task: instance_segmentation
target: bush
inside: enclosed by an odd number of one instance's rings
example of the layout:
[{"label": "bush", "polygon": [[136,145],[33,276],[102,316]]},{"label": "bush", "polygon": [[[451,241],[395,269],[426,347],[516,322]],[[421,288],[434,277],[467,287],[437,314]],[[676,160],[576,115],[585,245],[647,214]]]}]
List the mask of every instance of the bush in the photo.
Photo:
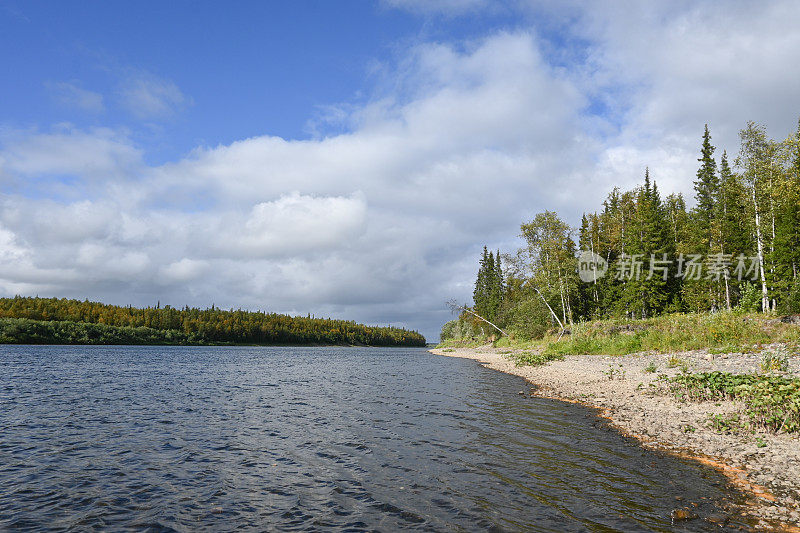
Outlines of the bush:
[{"label": "bush", "polygon": [[523,340],[542,339],[550,326],[550,315],[549,311],[540,299],[536,298],[529,298],[521,301],[508,311],[507,317],[508,329],[517,337]]},{"label": "bush", "polygon": [[764,350],[762,354],[760,366],[762,371],[766,372],[775,371],[779,371],[784,372],[788,371],[789,365],[789,354],[785,347],[779,347],[774,349]]},{"label": "bush", "polygon": [[749,282],[745,282],[742,288],[742,291],[739,303],[736,308],[738,311],[747,313],[752,312],[758,312],[761,308],[761,293],[757,286]]},{"label": "bush", "polygon": [[527,352],[520,352],[511,354],[512,359],[515,361],[516,366],[538,366],[543,365],[551,361],[560,360],[564,359],[564,355]]},{"label": "bush", "polygon": [[469,340],[475,337],[484,335],[481,331],[476,330],[475,326],[470,322],[460,319],[456,319],[448,322],[443,325],[440,335],[440,342]]},{"label": "bush", "polygon": [[440,341],[450,340],[455,338],[455,331],[458,326],[458,320],[452,320],[447,322],[442,326],[440,334]]}]

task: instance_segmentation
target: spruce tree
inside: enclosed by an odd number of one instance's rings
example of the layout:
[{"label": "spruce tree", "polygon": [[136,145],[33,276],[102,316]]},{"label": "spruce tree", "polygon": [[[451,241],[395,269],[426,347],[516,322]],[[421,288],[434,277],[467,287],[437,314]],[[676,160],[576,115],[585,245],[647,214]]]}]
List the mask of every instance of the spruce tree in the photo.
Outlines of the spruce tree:
[{"label": "spruce tree", "polygon": [[504,284],[501,260],[499,249],[494,258],[494,267],[491,273],[491,299],[490,320],[494,320],[498,318],[502,306],[504,293]]},{"label": "spruce tree", "polygon": [[695,194],[697,205],[694,210],[696,229],[698,236],[697,242],[701,248],[697,253],[707,253],[712,245],[711,227],[715,212],[715,206],[718,193],[719,181],[717,177],[717,171],[716,162],[713,157],[715,147],[711,145],[711,139],[707,123],[703,135],[701,151],[701,156],[698,160],[701,164],[698,170],[694,184]]},{"label": "spruce tree", "polygon": [[473,295],[474,309],[477,314],[485,317],[489,302],[489,281],[487,278],[487,270],[489,259],[488,249],[484,245],[483,254],[479,263],[479,267]]},{"label": "spruce tree", "polygon": [[648,168],[646,169],[644,185],[638,189],[636,197],[636,209],[626,241],[626,253],[631,262],[631,266],[638,265],[624,284],[622,301],[628,311],[638,317],[652,316],[661,312],[670,299],[669,288],[671,274],[668,261],[672,250],[668,224],[658,190],[657,185],[651,182]]},{"label": "spruce tree", "polygon": [[[696,255],[704,261],[720,252],[719,243],[714,234],[719,186],[716,162],[712,156],[716,148],[712,145],[708,125],[705,125],[701,148],[700,164],[694,183],[696,206],[691,212],[691,229],[688,234],[688,239],[683,251],[687,256]],[[720,307],[722,298],[719,284],[706,278],[704,274],[698,279],[684,279],[682,285],[682,298],[691,311],[700,311],[714,309]]]},{"label": "spruce tree", "polygon": [[493,252],[489,252],[487,264],[486,264],[484,277],[486,281],[486,303],[483,316],[489,320],[495,319],[496,309],[498,307],[497,295],[495,291],[495,262]]}]

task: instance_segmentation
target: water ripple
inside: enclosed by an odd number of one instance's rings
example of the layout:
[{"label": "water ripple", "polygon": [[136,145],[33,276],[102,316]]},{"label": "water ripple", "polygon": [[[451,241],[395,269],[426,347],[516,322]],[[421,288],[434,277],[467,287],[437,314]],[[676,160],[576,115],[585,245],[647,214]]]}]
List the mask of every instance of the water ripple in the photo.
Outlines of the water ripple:
[{"label": "water ripple", "polygon": [[[0,346],[0,529],[73,531],[119,529],[154,531],[228,530],[333,531],[477,531],[674,531],[668,516],[678,500],[698,503],[697,514],[718,513],[717,505],[728,497],[738,497],[718,474],[694,464],[646,451],[610,429],[588,409],[545,399],[531,399],[515,394],[524,384],[517,378],[489,371],[469,361],[433,356],[415,349],[275,348],[57,347]],[[690,522],[690,530],[720,530],[706,521]]]}]

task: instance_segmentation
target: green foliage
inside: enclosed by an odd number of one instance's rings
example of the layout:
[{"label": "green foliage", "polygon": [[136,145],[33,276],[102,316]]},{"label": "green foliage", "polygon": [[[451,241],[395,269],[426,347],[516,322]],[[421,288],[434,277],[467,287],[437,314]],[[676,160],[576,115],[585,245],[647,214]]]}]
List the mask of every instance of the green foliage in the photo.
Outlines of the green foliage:
[{"label": "green foliage", "polygon": [[[647,168],[643,184],[630,190],[611,189],[598,212],[583,214],[575,243],[572,228],[553,211],[542,212],[520,227],[525,245],[506,261],[506,277],[501,277],[502,295],[498,308],[491,271],[499,269],[499,257],[485,249],[475,290],[475,306],[517,336],[527,340],[545,337],[548,330],[560,329],[558,321],[569,327],[575,322],[603,319],[638,319],[685,312],[698,313],[736,310],[740,314],[763,312],[800,313],[800,129],[781,142],[769,138],[764,127],[750,121],[740,133],[740,150],[733,165],[723,149],[718,165],[708,126],[703,132],[694,184],[696,206],[689,211],[681,194],[670,194],[663,199]],[[580,350],[619,353],[649,349],[691,347],[727,350],[758,343],[764,335],[734,323],[734,333],[714,331],[716,337],[693,328],[694,339],[675,331],[658,331],[613,339],[575,336],[547,349],[551,353],[574,353]],[[610,267],[604,277],[582,283],[577,272],[578,251],[588,251],[603,259]]]},{"label": "green foliage", "polygon": [[654,373],[657,371],[657,367],[655,363],[654,362],[650,362],[643,370],[647,373]]},{"label": "green foliage", "polygon": [[[572,238],[572,229],[555,212],[547,211],[536,215],[532,221],[521,225],[521,236],[525,241],[525,246],[519,250],[512,264],[512,271],[523,281],[518,285],[527,298],[543,298],[558,315],[562,324],[570,322],[574,314],[573,307],[579,295],[578,287],[580,282],[577,272],[577,259],[575,243]],[[551,323],[556,322],[549,316]]]},{"label": "green foliage", "polygon": [[620,380],[625,380],[626,372],[622,364],[615,365],[610,363],[608,366],[608,370],[602,372],[604,373],[610,381],[615,379]]},{"label": "green foliage", "polygon": [[676,355],[671,355],[668,360],[667,364],[667,368],[675,368],[688,369],[688,362],[684,359]]},{"label": "green foliage", "polygon": [[0,299],[0,319],[27,319],[3,322],[0,342],[12,343],[123,344],[348,344],[386,346],[425,346],[425,338],[418,333],[400,328],[365,326],[351,321],[298,317],[269,313],[235,310],[225,311],[214,308],[202,310],[193,308],[175,309],[168,306],[142,309],[107,305],[95,302],[61,299],[29,298],[17,297]]},{"label": "green foliage", "polygon": [[737,306],[737,310],[744,313],[759,312],[761,305],[761,294],[758,288],[753,284],[747,281],[743,284],[741,297],[738,305]]},{"label": "green foliage", "polygon": [[764,350],[762,353],[760,365],[762,371],[765,372],[777,371],[784,372],[788,371],[789,367],[789,355],[785,347],[779,347],[774,349]]},{"label": "green foliage", "polygon": [[484,246],[483,255],[480,261],[477,277],[473,294],[474,310],[480,316],[490,321],[495,320],[500,312],[504,290],[504,285],[501,261],[499,250],[496,256]]},{"label": "green foliage", "polygon": [[539,297],[535,296],[531,296],[523,299],[515,304],[506,317],[507,328],[514,336],[524,340],[540,339],[544,336],[551,324],[551,319],[550,314],[546,307]]},{"label": "green foliage", "polygon": [[556,354],[547,354],[525,351],[527,352],[518,352],[510,354],[511,358],[515,361],[516,366],[540,366],[552,361],[563,360],[565,356]]},{"label": "green foliage", "polygon": [[706,349],[718,353],[747,351],[772,343],[800,343],[800,327],[789,324],[767,322],[757,315],[749,315],[730,312],[721,312],[713,314],[674,314],[636,321],[616,319],[577,323],[572,327],[571,334],[558,340],[551,337],[543,339],[544,353],[565,355],[574,354],[590,354],[621,355],[646,351],[669,353]]},{"label": "green foliage", "polygon": [[0,318],[0,344],[67,344],[90,345],[180,345],[203,344],[201,339],[187,335],[177,330],[161,330],[145,327],[114,326],[66,321],[45,321],[11,318]]},{"label": "green foliage", "polygon": [[[740,375],[721,372],[709,372],[693,374],[681,374],[671,380],[675,387],[675,391],[682,394],[685,399],[697,401],[738,400],[744,404],[744,413],[752,427],[775,431],[796,432],[800,431],[800,378],[792,378],[775,375],[744,374]],[[735,427],[728,422],[725,427]],[[723,427],[722,420],[718,426]]]},{"label": "green foliage", "polygon": [[468,321],[460,319],[448,321],[442,328],[440,338],[440,342],[470,340],[479,335],[472,323]]},{"label": "green foliage", "polygon": [[734,413],[732,414],[717,414],[709,415],[708,420],[708,424],[711,428],[720,433],[732,433],[738,431],[741,427],[740,416]]}]

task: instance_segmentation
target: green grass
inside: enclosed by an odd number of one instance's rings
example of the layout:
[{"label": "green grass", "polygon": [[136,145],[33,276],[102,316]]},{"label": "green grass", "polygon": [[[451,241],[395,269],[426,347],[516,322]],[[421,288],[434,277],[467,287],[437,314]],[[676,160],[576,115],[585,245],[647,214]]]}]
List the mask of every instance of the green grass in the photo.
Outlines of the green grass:
[{"label": "green grass", "polygon": [[553,354],[545,354],[533,352],[529,352],[517,352],[509,354],[509,357],[515,362],[516,366],[540,366],[552,361],[565,359],[563,355]]},{"label": "green grass", "polygon": [[[708,373],[684,374],[678,375],[670,380],[673,392],[685,400],[702,401],[737,400],[742,402],[745,415],[751,427],[777,432],[800,432],[800,379],[776,375],[752,374],[743,374],[739,375],[721,372],[706,372]],[[710,423],[720,431],[734,429],[739,424],[733,424],[731,420],[714,417]]]},{"label": "green grass", "polygon": [[475,348],[486,345],[489,342],[485,339],[448,339],[448,340],[441,342],[434,347],[438,349],[459,348]]},{"label": "green grass", "polygon": [[604,320],[574,324],[570,334],[557,340],[555,336],[548,336],[538,342],[545,354],[561,355],[586,354],[620,355],[648,351],[664,353],[703,349],[707,349],[713,353],[725,353],[758,350],[766,343],[786,343],[796,346],[800,341],[800,327],[788,324],[768,322],[763,315],[746,315],[729,312],[721,312],[713,314],[675,314],[641,320]]}]

